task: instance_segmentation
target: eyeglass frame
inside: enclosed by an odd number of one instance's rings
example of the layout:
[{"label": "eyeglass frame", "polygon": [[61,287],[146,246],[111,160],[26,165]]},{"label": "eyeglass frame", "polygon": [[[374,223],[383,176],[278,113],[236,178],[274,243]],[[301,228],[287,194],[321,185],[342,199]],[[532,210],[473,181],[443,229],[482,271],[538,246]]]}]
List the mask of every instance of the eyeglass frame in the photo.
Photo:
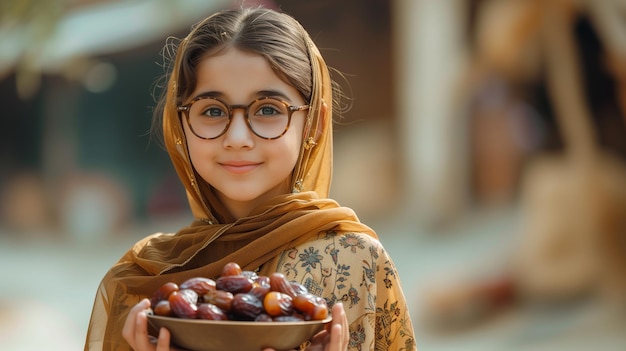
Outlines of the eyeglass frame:
[{"label": "eyeglass frame", "polygon": [[[295,106],[283,100],[267,96],[256,99],[251,102],[247,105],[238,104],[230,105],[218,98],[208,95],[202,95],[196,97],[186,104],[177,106],[177,112],[183,112],[187,120],[187,123],[192,133],[198,138],[206,140],[213,140],[225,135],[229,128],[234,115],[234,111],[239,109],[244,111],[244,117],[248,128],[253,134],[262,139],[269,140],[274,140],[278,139],[284,135],[290,127],[292,114],[298,111],[302,111],[310,109],[310,105]],[[196,133],[191,125],[189,113],[193,104],[198,101],[207,99],[210,99],[218,101],[226,107],[228,111],[228,121],[223,131],[216,136],[210,138],[201,136]],[[288,119],[285,128],[281,134],[275,137],[267,137],[259,135],[252,127],[249,117],[249,110],[252,105],[263,100],[272,100],[280,102],[287,108],[287,113]]]}]

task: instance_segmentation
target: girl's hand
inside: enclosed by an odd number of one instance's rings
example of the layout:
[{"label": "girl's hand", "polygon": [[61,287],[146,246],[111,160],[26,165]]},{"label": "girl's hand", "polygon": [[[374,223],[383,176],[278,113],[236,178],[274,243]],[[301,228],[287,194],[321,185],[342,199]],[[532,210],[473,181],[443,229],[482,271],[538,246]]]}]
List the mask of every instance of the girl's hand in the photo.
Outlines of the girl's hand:
[{"label": "girl's hand", "polygon": [[327,327],[327,328],[314,336],[311,341],[311,345],[305,350],[310,351],[343,351],[347,350],[349,341],[349,329],[348,322],[342,303],[338,303],[333,306],[331,311],[332,317],[332,322]]},{"label": "girl's hand", "polygon": [[[317,334],[312,338],[311,343],[306,349],[306,351],[343,351],[347,350],[349,339],[349,331],[348,322],[342,303],[338,303],[333,306],[331,311],[332,315],[332,322],[322,331]],[[272,349],[266,349],[263,351],[275,351]]]},{"label": "girl's hand", "polygon": [[147,298],[141,301],[131,309],[128,315],[122,331],[122,334],[124,338],[129,344],[134,351],[171,351],[176,349],[170,348],[170,334],[168,330],[162,327],[159,333],[158,340],[148,335],[148,329],[147,314],[150,309],[150,302]]}]

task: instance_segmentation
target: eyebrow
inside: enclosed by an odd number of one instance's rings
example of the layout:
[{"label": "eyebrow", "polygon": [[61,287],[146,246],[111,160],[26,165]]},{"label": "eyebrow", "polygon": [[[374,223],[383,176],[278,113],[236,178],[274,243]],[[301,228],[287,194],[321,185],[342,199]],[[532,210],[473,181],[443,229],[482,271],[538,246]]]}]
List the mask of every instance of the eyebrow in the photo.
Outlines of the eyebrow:
[{"label": "eyebrow", "polygon": [[[261,90],[254,93],[255,98],[271,97],[278,98],[289,101],[292,101],[286,94],[281,92],[277,90]],[[191,100],[199,98],[203,98],[208,97],[225,99],[226,95],[219,91],[205,91],[207,92],[202,92],[195,96]]]}]

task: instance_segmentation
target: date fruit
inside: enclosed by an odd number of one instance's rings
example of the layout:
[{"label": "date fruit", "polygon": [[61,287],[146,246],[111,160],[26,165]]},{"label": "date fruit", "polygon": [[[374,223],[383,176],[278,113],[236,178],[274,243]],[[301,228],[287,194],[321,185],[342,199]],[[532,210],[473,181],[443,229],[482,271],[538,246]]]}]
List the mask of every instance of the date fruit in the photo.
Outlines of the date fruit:
[{"label": "date fruit", "polygon": [[208,303],[215,305],[224,311],[228,313],[231,309],[232,303],[234,296],[232,293],[222,290],[213,290],[215,291],[210,291],[206,293],[202,296],[203,302]]},{"label": "date fruit", "polygon": [[208,320],[228,320],[227,314],[221,309],[217,306],[209,303],[202,303],[198,305],[197,316],[198,318]]},{"label": "date fruit", "polygon": [[290,283],[286,278],[284,274],[277,272],[274,273],[269,276],[270,282],[271,291],[277,291],[288,295],[292,298],[296,296],[296,292]]},{"label": "date fruit", "polygon": [[166,300],[169,298],[170,294],[174,292],[179,290],[179,286],[176,283],[172,282],[168,282],[164,284],[152,295],[150,299],[152,308],[154,309],[157,303],[162,300]]},{"label": "date fruit", "polygon": [[197,304],[198,296],[196,292],[190,289],[181,289],[180,291],[174,292],[169,296],[168,300],[173,314],[181,318],[185,318],[190,319],[196,318],[198,306],[197,308]]},{"label": "date fruit", "polygon": [[237,263],[232,262],[225,265],[220,276],[214,279],[203,277],[194,277],[186,280],[181,283],[169,282],[162,285],[150,298],[152,310],[155,315],[190,319],[259,321],[268,322],[286,322],[295,321],[322,320],[328,317],[329,313],[328,305],[324,299],[309,292],[305,286],[300,283],[288,280],[284,274],[277,272],[268,276],[260,275],[253,271],[243,271]]},{"label": "date fruit", "polygon": [[236,317],[241,320],[253,320],[263,312],[263,303],[255,296],[251,294],[244,293],[240,293],[235,295],[232,302],[232,308],[231,310]]},{"label": "date fruit", "polygon": [[173,314],[169,301],[170,300],[162,300],[158,301],[153,309],[153,311],[155,315],[164,316],[172,316]]},{"label": "date fruit", "polygon": [[228,262],[230,263],[225,264],[223,268],[220,276],[222,277],[229,276],[233,276],[242,275],[243,272],[241,268],[237,263],[233,262]]},{"label": "date fruit", "polygon": [[311,293],[307,293],[298,295],[293,299],[293,303],[294,307],[304,315],[305,320],[320,320],[325,319],[328,315],[328,307],[324,299]]},{"label": "date fruit", "polygon": [[199,295],[202,295],[210,291],[216,290],[216,282],[212,279],[201,277],[195,277],[191,278],[180,284],[180,289],[190,289],[194,291]]},{"label": "date fruit", "polygon": [[252,289],[248,292],[254,295],[259,299],[263,299],[266,294],[270,292],[271,286],[270,288],[269,277],[265,276],[260,276],[254,281]]},{"label": "date fruit", "polygon": [[253,286],[253,282],[248,278],[242,275],[232,275],[228,276],[222,276],[216,280],[216,289],[222,290],[230,292],[234,294],[241,293],[246,293],[250,291]]},{"label": "date fruit", "polygon": [[293,310],[293,305],[291,296],[280,292],[275,291],[271,291],[265,295],[263,302],[263,306],[268,315],[275,317],[288,315],[292,314]]}]

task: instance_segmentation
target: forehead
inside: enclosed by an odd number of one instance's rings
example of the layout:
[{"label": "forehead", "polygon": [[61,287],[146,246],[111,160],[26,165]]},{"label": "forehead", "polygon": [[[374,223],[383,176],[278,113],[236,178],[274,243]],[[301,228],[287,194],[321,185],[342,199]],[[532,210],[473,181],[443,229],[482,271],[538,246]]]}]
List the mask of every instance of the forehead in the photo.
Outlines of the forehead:
[{"label": "forehead", "polygon": [[254,98],[261,91],[280,91],[291,100],[296,99],[299,95],[297,90],[276,74],[267,59],[261,55],[244,51],[234,48],[229,48],[203,57],[198,64],[196,72],[196,86],[191,97],[211,92],[216,92],[233,102],[239,103]]}]

